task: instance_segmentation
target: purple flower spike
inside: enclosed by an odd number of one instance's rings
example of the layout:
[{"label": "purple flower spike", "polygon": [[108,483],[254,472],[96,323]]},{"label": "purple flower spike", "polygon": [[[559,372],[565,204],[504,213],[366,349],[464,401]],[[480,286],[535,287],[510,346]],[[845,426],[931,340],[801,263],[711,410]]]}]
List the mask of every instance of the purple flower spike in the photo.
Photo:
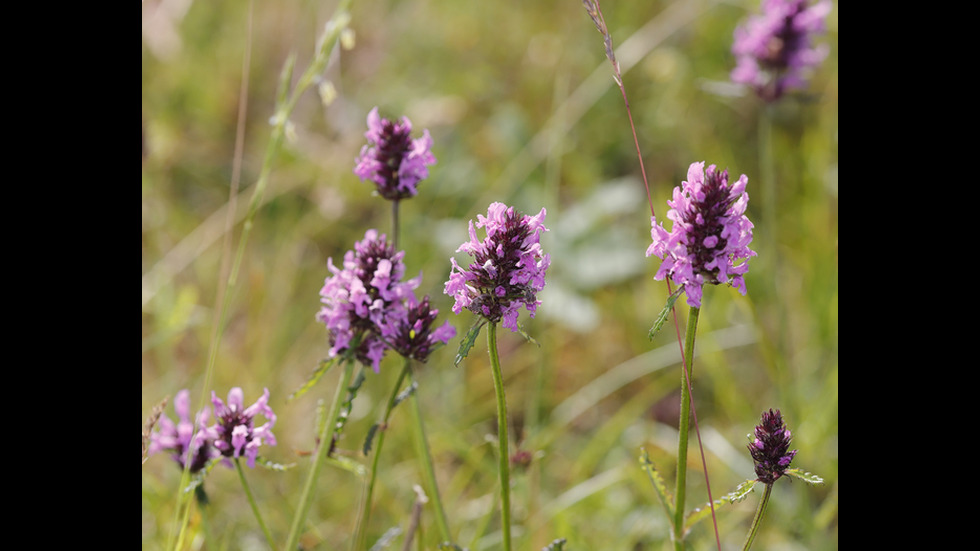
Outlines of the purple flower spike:
[{"label": "purple flower spike", "polygon": [[401,282],[405,269],[403,262],[404,252],[395,252],[394,247],[388,244],[385,236],[372,229],[367,231],[363,240],[355,244],[354,250],[345,254],[342,269],[335,267],[331,258],[327,266],[334,275],[327,278],[320,292],[322,306],[316,317],[318,321],[324,323],[330,335],[331,347],[330,354],[335,357],[345,352],[355,342],[357,347],[353,355],[362,363],[371,365],[376,373],[387,348],[385,341],[396,338],[399,326],[407,316],[404,304],[406,300],[414,300],[414,290],[420,284],[420,278]]},{"label": "purple flower spike", "polygon": [[[254,468],[259,447],[264,444],[275,446],[277,442],[271,430],[276,420],[276,415],[268,404],[269,392],[266,388],[263,395],[252,405],[245,409],[242,388],[235,387],[229,391],[227,404],[212,391],[212,402],[217,423],[206,429],[205,434],[214,442],[214,446],[223,456],[237,458],[244,455],[250,468]],[[268,422],[256,428],[254,417],[261,414]]]},{"label": "purple flower spike", "polygon": [[148,453],[153,454],[166,451],[171,452],[173,459],[182,469],[187,458],[187,451],[191,450],[192,458],[189,469],[192,474],[201,470],[211,458],[217,456],[217,452],[208,440],[202,433],[204,425],[209,417],[209,409],[206,408],[199,413],[195,422],[191,422],[189,393],[186,389],[178,392],[174,401],[174,409],[179,419],[176,424],[165,415],[161,416],[158,425],[160,430],[152,433]]},{"label": "purple flower spike", "polygon": [[432,326],[438,314],[438,309],[431,309],[428,294],[418,303],[413,294],[408,303],[407,318],[400,323],[397,333],[393,340],[392,344],[396,351],[404,357],[415,359],[425,364],[433,347],[439,342],[445,344],[456,335],[456,330],[447,322],[433,331]]},{"label": "purple flower spike", "polygon": [[704,172],[704,162],[690,164],[687,180],[679,187],[675,187],[667,216],[673,223],[672,231],[668,232],[652,218],[652,243],[646,252],[647,256],[654,255],[664,260],[654,278],[659,281],[668,276],[678,285],[683,285],[690,306],[700,308],[703,284],[729,283],[745,296],[746,290],[743,276],[748,270],[748,263],[741,261],[757,254],[748,247],[751,242],[753,225],[745,215],[749,195],[745,192],[747,178],[744,174],[733,184],[729,186],[727,170],[718,172],[713,164]]},{"label": "purple flower spike", "polygon": [[788,451],[791,440],[791,432],[786,426],[778,409],[774,411],[771,409],[767,412],[763,412],[761,424],[755,427],[755,440],[747,446],[755,463],[755,471],[760,482],[771,484],[784,475],[791,462],[796,455],[797,450]]},{"label": "purple flower spike", "polygon": [[377,106],[367,116],[368,131],[364,134],[369,143],[363,147],[356,161],[354,172],[362,181],[369,180],[375,183],[381,196],[390,200],[397,200],[413,197],[417,194],[417,184],[428,176],[427,166],[437,163],[431,151],[432,141],[428,130],[424,130],[422,138],[411,139],[412,126],[408,118],[402,117],[400,121],[393,121],[379,117]]},{"label": "purple flower spike", "polygon": [[[453,257],[450,278],[445,285],[445,293],[455,298],[453,311],[458,314],[466,308],[494,323],[501,321],[503,326],[518,332],[517,319],[521,303],[533,319],[539,302],[536,295],[545,286],[545,273],[550,264],[550,256],[542,252],[539,240],[541,232],[548,231],[543,224],[546,213],[544,208],[535,216],[519,215],[510,207],[496,201],[490,206],[486,217],[479,215],[476,224],[469,222],[470,241],[463,243],[456,252],[465,252],[476,258],[467,271],[461,268]],[[481,241],[477,238],[476,228],[485,228],[486,238]]]},{"label": "purple flower spike", "polygon": [[759,96],[768,101],[774,101],[780,98],[787,89],[806,87],[805,77],[808,70],[822,62],[829,51],[825,45],[817,47],[812,45],[813,36],[824,31],[824,20],[832,8],[830,0],[822,0],[813,6],[806,6],[807,0],[762,0],[762,14],[750,17],[744,24],[735,30],[732,51],[737,59],[737,65],[730,75],[734,82],[751,86]]}]

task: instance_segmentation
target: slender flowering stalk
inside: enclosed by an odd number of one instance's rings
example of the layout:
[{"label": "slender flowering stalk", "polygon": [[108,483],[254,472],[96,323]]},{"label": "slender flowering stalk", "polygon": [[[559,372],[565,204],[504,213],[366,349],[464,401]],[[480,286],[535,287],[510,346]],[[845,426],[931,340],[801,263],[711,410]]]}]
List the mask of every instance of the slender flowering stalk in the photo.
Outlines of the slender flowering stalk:
[{"label": "slender flowering stalk", "polygon": [[832,8],[830,0],[822,0],[811,6],[807,6],[807,0],[761,0],[762,13],[751,17],[735,30],[732,51],[738,62],[731,74],[732,81],[749,86],[763,99],[771,102],[779,99],[787,90],[804,88],[809,70],[823,61],[828,52],[826,45],[813,46],[813,36],[824,31],[824,20]]},{"label": "slender flowering stalk", "polygon": [[363,240],[355,244],[354,250],[345,253],[343,268],[337,268],[330,259],[327,266],[333,275],[327,278],[320,292],[322,305],[316,319],[324,324],[329,332],[331,345],[330,354],[335,357],[341,355],[360,336],[354,355],[361,363],[372,366],[375,372],[379,372],[379,365],[388,347],[384,341],[397,338],[397,329],[407,317],[405,301],[409,300],[421,277],[401,282],[405,269],[403,262],[404,252],[395,252],[394,247],[388,244],[385,236],[372,229],[367,231]]},{"label": "slender flowering stalk", "polygon": [[424,129],[422,138],[411,139],[412,125],[408,118],[403,116],[400,120],[391,120],[380,117],[376,106],[368,115],[367,120],[368,129],[365,135],[369,143],[363,147],[356,161],[354,172],[362,181],[369,180],[376,184],[378,193],[386,199],[395,201],[416,196],[419,182],[428,177],[428,166],[436,163],[436,159],[431,151],[432,141],[428,131]]},{"label": "slender flowering stalk", "polygon": [[791,431],[786,427],[779,410],[763,412],[761,423],[755,427],[755,439],[747,446],[754,461],[757,480],[764,483],[766,487],[743,547],[743,551],[748,551],[757,534],[768,505],[774,482],[784,476],[798,450],[789,450],[791,439]]},{"label": "slender flowering stalk", "polygon": [[686,478],[688,435],[693,409],[692,383],[693,361],[697,329],[704,284],[730,283],[744,295],[746,291],[743,277],[748,269],[747,259],[757,254],[748,247],[752,239],[752,224],[745,215],[748,199],[745,189],[748,178],[743,174],[734,184],[729,185],[727,171],[717,171],[713,164],[705,170],[703,162],[690,164],[687,180],[674,190],[667,217],[673,221],[672,231],[668,231],[652,217],[652,241],[646,256],[655,255],[663,260],[654,278],[660,280],[667,278],[684,289],[690,309],[683,356],[684,362],[681,382],[682,394],[679,423],[678,460],[673,526],[675,549],[684,549],[683,537],[686,493]]},{"label": "slender flowering stalk", "polygon": [[675,187],[667,218],[673,221],[672,231],[668,232],[652,218],[652,243],[646,252],[647,256],[654,255],[664,260],[654,278],[660,280],[669,277],[674,283],[684,286],[688,305],[700,308],[703,284],[730,283],[744,295],[746,291],[743,275],[748,271],[747,259],[757,254],[748,247],[752,240],[752,224],[745,214],[749,198],[745,188],[748,180],[744,174],[733,184],[729,186],[727,170],[718,172],[713,164],[705,172],[703,161],[690,165],[687,178],[680,187]]},{"label": "slender flowering stalk", "polygon": [[[511,549],[510,485],[510,462],[505,391],[496,340],[496,330],[498,322],[512,331],[521,331],[517,321],[521,304],[533,318],[538,305],[537,293],[543,289],[550,256],[542,252],[539,240],[541,232],[546,231],[544,220],[546,211],[543,207],[537,216],[519,215],[512,207],[496,202],[490,205],[486,218],[479,215],[476,224],[470,221],[469,228],[470,240],[462,244],[456,251],[471,254],[475,259],[466,270],[462,269],[452,257],[450,278],[445,285],[445,293],[455,298],[453,310],[458,314],[465,308],[483,317],[489,324],[487,335],[489,356],[497,403],[498,449],[498,470],[501,493],[501,515],[503,546],[506,551]],[[481,242],[476,235],[476,228],[484,228],[487,236]]]},{"label": "slender flowering stalk", "polygon": [[[539,241],[541,232],[549,230],[543,224],[547,212],[544,208],[535,216],[521,215],[502,203],[496,202],[489,206],[487,217],[479,215],[475,225],[471,219],[469,226],[470,241],[464,243],[456,250],[474,256],[475,260],[467,270],[462,269],[453,257],[450,278],[445,285],[445,293],[455,298],[453,311],[459,315],[464,307],[493,323],[502,322],[503,327],[518,332],[517,319],[522,304],[533,319],[540,302],[535,295],[545,286],[545,273],[550,264],[550,256],[542,252]],[[487,236],[481,242],[476,235],[476,228],[484,228]]]}]

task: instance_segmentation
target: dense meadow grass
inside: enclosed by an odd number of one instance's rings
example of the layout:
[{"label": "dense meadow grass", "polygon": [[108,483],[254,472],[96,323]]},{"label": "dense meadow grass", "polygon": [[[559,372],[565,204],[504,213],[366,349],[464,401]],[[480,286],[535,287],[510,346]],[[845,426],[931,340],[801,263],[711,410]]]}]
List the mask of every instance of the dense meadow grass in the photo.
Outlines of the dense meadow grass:
[{"label": "dense meadow grass", "polygon": [[[539,346],[501,329],[499,343],[511,425],[511,448],[529,451],[531,463],[511,473],[515,549],[540,549],[558,537],[572,550],[669,549],[669,524],[638,458],[643,448],[671,484],[676,461],[680,370],[678,336],[683,335],[688,307],[678,300],[677,316],[651,341],[647,333],[668,297],[666,283],[652,279],[661,261],[644,254],[650,242],[650,214],[625,108],[597,31],[578,0],[467,2],[449,0],[353,2],[354,47],[335,51],[323,76],[337,91],[329,106],[311,89],[300,98],[251,226],[236,283],[229,287],[222,263],[233,258],[268,145],[279,74],[292,53],[298,74],[308,65],[335,3],[147,0],[143,5],[142,66],[142,317],[141,422],[162,399],[189,388],[193,405],[241,386],[248,405],[269,389],[278,446],[262,448],[261,456],[292,467],[283,472],[245,469],[251,489],[275,541],[285,543],[314,448],[318,401],[330,403],[341,370],[331,370],[309,393],[287,402],[330,350],[324,326],[315,320],[329,257],[337,263],[368,228],[390,232],[390,205],[351,172],[364,140],[365,116],[375,105],[388,117],[409,116],[418,134],[429,128],[437,161],[416,197],[401,202],[399,244],[410,276],[423,272],[421,287],[459,334],[418,372],[418,392],[442,495],[456,543],[474,549],[499,549],[495,399],[484,338],[457,368],[452,365],[459,339],[473,321],[472,313],[452,314],[452,299],[442,293],[454,251],[467,237],[467,223],[498,200],[532,215],[545,206],[548,229],[540,241],[552,262],[536,319],[522,318]],[[836,5],[827,20],[829,56],[813,74],[808,90],[769,106],[730,84],[732,30],[758,2],[608,0],[602,6],[620,61],[658,219],[692,162],[705,161],[747,176],[755,238],[744,297],[728,286],[705,287],[694,367],[694,398],[712,494],[716,498],[756,475],[746,445],[762,411],[779,407],[793,432],[794,466],[823,476],[823,486],[780,479],[755,544],[755,549],[838,549],[838,86]],[[218,466],[204,481],[211,505],[191,510],[185,549],[267,549],[235,471]],[[392,527],[407,527],[422,475],[409,428],[409,408],[398,406],[389,423],[367,539],[373,543]],[[329,464],[322,473],[301,543],[309,549],[348,549],[360,509],[365,478]],[[158,453],[142,464],[142,548],[164,550],[173,534],[181,472],[169,457]],[[356,399],[337,453],[367,467],[371,459],[359,451],[399,375],[400,359],[389,353],[378,374],[369,373]],[[716,511],[722,549],[740,549],[759,500],[759,492]],[[688,504],[708,501],[696,440],[688,457]],[[717,548],[710,518],[693,528],[688,549]],[[422,548],[435,549],[439,539],[429,506],[421,516]],[[245,127],[238,124],[245,52],[249,53]],[[242,129],[240,188],[234,191],[236,133]],[[205,389],[209,350],[218,334],[211,381]],[[220,288],[229,290],[223,316],[214,316]],[[226,232],[227,209],[234,208],[236,224]]]}]

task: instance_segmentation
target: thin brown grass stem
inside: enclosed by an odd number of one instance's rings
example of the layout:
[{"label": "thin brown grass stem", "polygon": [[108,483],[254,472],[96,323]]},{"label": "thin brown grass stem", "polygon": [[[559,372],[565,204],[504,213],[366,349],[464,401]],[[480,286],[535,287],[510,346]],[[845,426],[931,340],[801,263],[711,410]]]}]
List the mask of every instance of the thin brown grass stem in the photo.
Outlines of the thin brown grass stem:
[{"label": "thin brown grass stem", "polygon": [[[656,216],[649,184],[628,97],[623,82],[619,64],[616,59],[612,39],[604,20],[599,0],[583,0],[583,4],[593,21],[597,29],[603,36],[606,55],[612,65],[614,71],[615,81],[620,90],[625,105],[643,181],[648,200],[651,216]],[[687,394],[690,398],[690,411],[699,446],[711,512],[717,547],[721,551],[720,536],[718,530],[716,514],[710,488],[709,477],[692,393],[689,373],[685,373],[683,378],[687,385]],[[687,361],[684,357],[684,343],[680,333],[675,309],[671,307],[671,313],[674,323],[676,338],[682,357],[682,369],[686,369]],[[669,278],[667,278],[667,295],[670,296],[673,292]],[[674,490],[681,493],[682,489],[678,488]],[[683,511],[678,511],[678,515],[683,515]]]}]

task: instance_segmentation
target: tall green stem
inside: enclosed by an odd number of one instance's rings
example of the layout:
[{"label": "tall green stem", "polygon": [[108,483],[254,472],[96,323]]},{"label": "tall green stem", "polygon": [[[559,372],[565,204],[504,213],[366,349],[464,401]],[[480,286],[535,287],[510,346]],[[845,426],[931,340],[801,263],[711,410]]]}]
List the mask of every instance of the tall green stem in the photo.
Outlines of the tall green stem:
[{"label": "tall green stem", "polygon": [[765,514],[770,497],[773,485],[771,484],[766,484],[765,492],[761,500],[748,535],[743,547],[743,551],[748,551],[752,543],[758,532],[762,519]]},{"label": "tall green stem", "polygon": [[443,542],[453,542],[450,532],[446,514],[437,483],[434,466],[425,431],[418,392],[417,390],[411,397],[413,422],[416,449],[423,466],[423,474],[426,480],[428,496],[435,506],[436,510],[436,520]]},{"label": "tall green stem", "polygon": [[262,531],[266,538],[270,548],[274,550],[276,546],[271,534],[264,521],[259,510],[256,502],[245,477],[243,470],[240,463],[240,458],[236,457],[234,463],[247,498],[256,519]]},{"label": "tall green stem", "polygon": [[313,500],[317,479],[331,447],[342,403],[341,397],[351,384],[354,368],[354,359],[345,359],[344,364],[344,371],[340,381],[337,386],[330,413],[322,429],[316,456],[307,477],[302,493],[299,507],[296,512],[287,542],[284,549],[293,550],[297,548],[298,540]]},{"label": "tall green stem", "polygon": [[499,474],[501,489],[501,509],[503,542],[505,551],[511,551],[510,489],[508,437],[507,422],[506,401],[496,340],[496,323],[490,322],[488,328],[488,348],[496,396],[498,417]]},{"label": "tall green stem", "polygon": [[399,200],[392,200],[392,229],[391,244],[397,251],[397,247],[399,236]]},{"label": "tall green stem", "polygon": [[693,372],[693,361],[696,335],[699,312],[699,308],[691,307],[688,319],[685,340],[684,363],[682,371],[681,386],[682,394],[679,424],[678,451],[676,486],[676,497],[674,513],[674,539],[675,549],[684,550],[684,518],[685,512],[687,457],[692,399],[690,378]]},{"label": "tall green stem", "polygon": [[386,435],[388,422],[398,394],[410,368],[409,360],[406,358],[404,367],[400,374],[387,403],[376,441],[369,479],[356,532],[356,549],[364,549],[367,529],[370,519],[373,502],[372,498],[377,476],[378,466]]}]

